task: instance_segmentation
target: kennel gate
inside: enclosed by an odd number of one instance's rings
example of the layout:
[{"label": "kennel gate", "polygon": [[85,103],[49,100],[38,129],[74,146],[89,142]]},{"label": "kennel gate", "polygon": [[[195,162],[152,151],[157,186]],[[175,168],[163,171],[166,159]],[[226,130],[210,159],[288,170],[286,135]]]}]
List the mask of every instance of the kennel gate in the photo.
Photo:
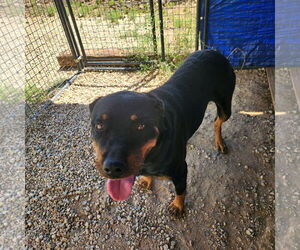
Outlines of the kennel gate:
[{"label": "kennel gate", "polygon": [[[70,49],[70,51],[66,51],[57,56],[57,60],[62,68],[69,67],[77,67],[79,71],[83,70],[124,70],[135,69],[141,64],[150,64],[152,59],[160,59],[163,61],[172,53],[176,54],[176,48],[179,53],[183,51],[185,55],[199,48],[200,26],[201,20],[205,20],[205,17],[201,18],[200,0],[184,1],[173,0],[163,4],[161,0],[155,1],[151,0],[141,1],[128,1],[117,9],[115,5],[109,6],[105,4],[100,5],[90,19],[84,18],[80,18],[80,6],[73,4],[77,1],[63,0],[54,0]],[[181,34],[176,31],[186,29],[185,33]],[[173,19],[169,17],[173,13]]]}]

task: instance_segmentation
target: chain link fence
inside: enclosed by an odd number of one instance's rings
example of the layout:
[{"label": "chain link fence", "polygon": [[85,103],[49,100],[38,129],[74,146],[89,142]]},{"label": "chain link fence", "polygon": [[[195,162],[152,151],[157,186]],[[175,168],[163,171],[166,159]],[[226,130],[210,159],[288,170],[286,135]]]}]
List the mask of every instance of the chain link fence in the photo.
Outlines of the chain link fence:
[{"label": "chain link fence", "polygon": [[24,43],[24,7],[20,1],[0,1],[0,49],[1,53],[0,58],[0,115],[4,117],[8,116],[19,105],[23,102],[24,98],[23,94],[24,82]]},{"label": "chain link fence", "polygon": [[163,15],[164,31],[166,56],[171,60],[175,60],[177,59],[181,60],[190,53],[195,50],[195,42],[197,34],[196,29],[197,19],[196,21],[197,4],[197,0],[191,0],[189,1],[170,1],[163,5]]},{"label": "chain link fence", "polygon": [[54,3],[53,1],[45,0],[26,0],[25,5],[25,11],[26,23],[25,28],[26,36],[25,40],[26,44],[25,51],[26,64],[25,85],[25,95],[27,106],[26,114],[31,114],[37,112],[40,105],[36,105],[54,95],[58,88],[62,87],[67,79],[71,78],[77,71],[77,70],[68,66],[61,66],[57,60],[57,56],[64,51],[69,51],[69,46]]},{"label": "chain link fence", "polygon": [[[75,41],[81,40],[87,58],[99,58],[108,57],[112,58],[127,57],[134,57],[146,61],[154,59],[165,58],[170,61],[182,58],[195,49],[196,21],[196,0],[156,0],[144,0],[140,1],[128,0],[62,0],[61,2],[65,8],[67,18],[70,20],[73,14],[79,33],[79,37],[74,33]],[[44,103],[56,94],[59,88],[63,86],[78,73],[77,62],[70,48],[70,42],[66,35],[66,31],[62,23],[61,17],[54,0],[25,0],[25,23],[18,25],[19,20],[14,20],[18,17],[12,13],[10,7],[14,1],[5,0],[1,5],[0,45],[2,49],[1,62],[1,76],[0,91],[1,103],[17,102],[26,100],[26,116],[31,116],[39,112]],[[25,62],[22,69],[25,74],[25,79],[18,79],[17,66],[21,62]],[[10,42],[8,47],[8,41],[19,41],[16,43]]]},{"label": "chain link fence", "polygon": [[[158,5],[159,1],[146,0],[142,1],[123,1],[88,0],[84,1],[71,1],[72,7],[87,55],[97,54],[97,48],[102,55],[118,56],[131,55],[135,56],[139,55],[143,57],[148,56],[152,56],[157,54],[161,55],[161,36],[163,36],[165,45],[165,54],[173,57],[177,54],[187,53],[193,51],[194,47],[196,23],[196,0],[188,1],[177,0],[169,1],[163,1],[162,6],[162,14],[161,19],[159,15],[160,10]],[[161,22],[163,26],[160,26]]]},{"label": "chain link fence", "polygon": [[151,18],[151,13],[149,3],[149,1],[94,1],[76,2],[72,1],[72,6],[84,47],[88,55],[92,56],[101,55],[113,56],[117,57],[124,56],[151,55],[155,54],[157,50],[156,38],[152,28],[153,20]]}]

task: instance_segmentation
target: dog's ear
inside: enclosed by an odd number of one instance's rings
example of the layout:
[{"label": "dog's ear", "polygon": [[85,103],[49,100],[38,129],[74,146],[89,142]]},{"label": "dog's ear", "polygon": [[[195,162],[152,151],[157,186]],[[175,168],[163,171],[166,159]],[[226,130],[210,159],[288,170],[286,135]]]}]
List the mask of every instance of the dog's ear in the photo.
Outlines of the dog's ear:
[{"label": "dog's ear", "polygon": [[166,128],[165,119],[165,107],[164,103],[160,98],[155,95],[151,93],[148,93],[148,95],[153,101],[156,109],[159,115],[160,119],[159,118],[160,127],[160,131],[162,131]]},{"label": "dog's ear", "polygon": [[101,97],[97,97],[99,98],[96,98],[93,102],[89,104],[89,108],[90,114],[91,114],[93,110],[95,105],[97,102],[97,101],[101,99]]}]

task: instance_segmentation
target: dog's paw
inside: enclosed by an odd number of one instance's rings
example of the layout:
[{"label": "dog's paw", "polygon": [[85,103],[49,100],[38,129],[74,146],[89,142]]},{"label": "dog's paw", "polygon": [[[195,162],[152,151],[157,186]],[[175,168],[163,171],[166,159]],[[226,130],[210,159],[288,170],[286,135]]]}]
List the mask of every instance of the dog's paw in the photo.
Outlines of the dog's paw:
[{"label": "dog's paw", "polygon": [[183,215],[184,211],[184,206],[179,204],[174,200],[168,207],[168,210],[171,215],[177,217],[181,217]]},{"label": "dog's paw", "polygon": [[153,179],[152,177],[144,176],[142,176],[138,181],[137,183],[140,189],[152,190],[150,189],[152,189]]},{"label": "dog's paw", "polygon": [[223,154],[227,154],[228,153],[228,149],[225,143],[223,142],[225,141],[216,141],[215,144],[216,147],[219,152]]}]

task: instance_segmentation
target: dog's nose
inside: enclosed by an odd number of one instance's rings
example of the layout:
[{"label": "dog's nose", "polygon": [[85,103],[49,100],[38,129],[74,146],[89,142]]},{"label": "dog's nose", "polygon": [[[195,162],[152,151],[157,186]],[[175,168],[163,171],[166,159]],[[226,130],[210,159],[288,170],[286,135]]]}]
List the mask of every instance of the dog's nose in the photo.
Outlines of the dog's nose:
[{"label": "dog's nose", "polygon": [[121,176],[124,173],[125,169],[125,163],[121,162],[123,161],[116,160],[108,159],[104,161],[103,166],[105,173],[109,176],[113,178],[117,178]]}]

